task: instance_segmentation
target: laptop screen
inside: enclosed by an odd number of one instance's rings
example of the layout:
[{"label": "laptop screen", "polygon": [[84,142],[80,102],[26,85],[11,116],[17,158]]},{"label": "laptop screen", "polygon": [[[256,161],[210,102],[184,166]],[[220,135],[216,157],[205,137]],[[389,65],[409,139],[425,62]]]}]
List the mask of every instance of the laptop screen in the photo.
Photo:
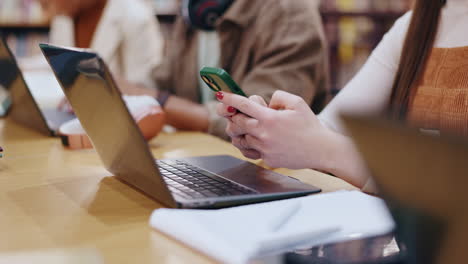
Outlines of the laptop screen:
[{"label": "laptop screen", "polygon": [[173,206],[174,202],[161,176],[147,144],[123,100],[122,96],[105,64],[97,54],[83,50],[62,48],[41,44],[41,48],[53,70],[73,109],[103,162],[108,170],[123,180],[149,194],[157,192],[157,199]]},{"label": "laptop screen", "polygon": [[4,40],[0,37],[0,87],[4,93],[9,93],[11,97],[11,108],[9,114],[14,120],[28,127],[34,128],[45,134],[51,134],[46,122],[39,108],[26,85],[21,72],[18,67],[15,59],[9,49]]}]

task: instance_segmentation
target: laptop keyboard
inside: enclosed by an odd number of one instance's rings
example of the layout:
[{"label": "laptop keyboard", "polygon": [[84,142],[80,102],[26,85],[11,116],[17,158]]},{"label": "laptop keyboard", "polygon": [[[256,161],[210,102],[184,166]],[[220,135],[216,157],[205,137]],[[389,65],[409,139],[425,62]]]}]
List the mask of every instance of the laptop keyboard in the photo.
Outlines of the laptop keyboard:
[{"label": "laptop keyboard", "polygon": [[170,191],[186,199],[197,199],[215,197],[254,194],[259,192],[210,173],[199,168],[181,161],[167,162],[158,160],[157,163],[161,173]]}]

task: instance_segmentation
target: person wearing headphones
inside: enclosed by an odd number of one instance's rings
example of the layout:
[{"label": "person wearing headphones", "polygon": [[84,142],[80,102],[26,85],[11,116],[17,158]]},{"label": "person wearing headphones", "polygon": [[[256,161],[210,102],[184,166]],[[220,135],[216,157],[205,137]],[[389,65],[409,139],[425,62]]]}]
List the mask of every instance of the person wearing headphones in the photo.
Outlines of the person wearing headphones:
[{"label": "person wearing headphones", "polygon": [[[314,110],[319,111],[328,100],[328,67],[326,47],[320,15],[318,11],[318,1],[304,0],[183,0],[182,5],[182,14],[177,19],[168,43],[168,53],[163,60],[163,64],[154,70],[153,75],[158,90],[153,94],[163,106],[169,124],[179,129],[203,131],[225,138],[226,121],[216,115],[216,102],[214,94],[203,82],[199,76],[199,71],[205,66],[224,68],[248,95],[259,94],[268,101],[276,90],[283,90],[297,95],[304,99]],[[147,93],[144,89],[123,89],[125,93]]]},{"label": "person wearing headphones", "polygon": [[124,79],[133,83],[139,83],[148,87],[153,87],[152,72],[162,61],[164,41],[152,9],[144,0],[39,0],[46,12],[51,18],[50,43],[58,45],[92,49],[100,55],[109,67],[115,77]]}]

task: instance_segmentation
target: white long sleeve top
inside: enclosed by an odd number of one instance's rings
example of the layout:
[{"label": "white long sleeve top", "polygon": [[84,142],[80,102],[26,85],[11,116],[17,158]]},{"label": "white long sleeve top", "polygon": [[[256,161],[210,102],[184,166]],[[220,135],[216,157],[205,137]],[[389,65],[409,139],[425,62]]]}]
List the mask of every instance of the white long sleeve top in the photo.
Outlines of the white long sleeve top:
[{"label": "white long sleeve top", "polygon": [[[343,89],[322,112],[319,117],[322,122],[330,128],[342,133],[346,133],[339,116],[340,113],[354,113],[358,114],[373,113],[378,114],[385,110],[389,102],[392,90],[394,80],[398,67],[403,45],[411,18],[412,12],[408,12],[398,20],[372,53],[368,60],[362,68],[357,74]],[[468,46],[468,35],[467,31],[468,23],[468,0],[448,0],[446,6],[443,8],[437,36],[436,35],[435,47],[442,48],[451,48]]]}]

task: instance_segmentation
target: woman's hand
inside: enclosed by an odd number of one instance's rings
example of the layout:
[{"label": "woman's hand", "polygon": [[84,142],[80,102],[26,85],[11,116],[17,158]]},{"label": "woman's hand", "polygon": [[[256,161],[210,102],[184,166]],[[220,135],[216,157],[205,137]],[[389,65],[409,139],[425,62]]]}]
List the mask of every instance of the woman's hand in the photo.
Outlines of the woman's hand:
[{"label": "woman's hand", "polygon": [[305,101],[299,97],[279,90],[273,96],[269,106],[260,102],[258,98],[248,98],[226,93],[218,98],[223,104],[219,106],[218,113],[230,120],[226,131],[233,140],[233,144],[241,150],[247,157],[256,159],[263,158],[266,164],[273,167],[285,167],[293,169],[308,168],[314,168],[321,169],[321,165],[328,154],[328,148],[327,144],[330,131],[322,125]]},{"label": "woman's hand", "polygon": [[[226,133],[231,137],[232,143],[235,146],[240,150],[245,157],[252,159],[258,159],[262,158],[261,153],[256,150],[249,148],[249,146],[245,145],[246,141],[245,140],[245,135],[247,132],[245,131],[231,120],[231,117],[237,114],[239,114],[235,108],[231,106],[226,107],[225,105],[221,104],[218,107],[218,114],[228,119],[228,124],[226,129]],[[259,104],[264,107],[268,107],[266,103],[262,97],[256,95],[249,97],[250,100]],[[220,91],[217,95],[218,99],[222,99],[225,95]]]}]

